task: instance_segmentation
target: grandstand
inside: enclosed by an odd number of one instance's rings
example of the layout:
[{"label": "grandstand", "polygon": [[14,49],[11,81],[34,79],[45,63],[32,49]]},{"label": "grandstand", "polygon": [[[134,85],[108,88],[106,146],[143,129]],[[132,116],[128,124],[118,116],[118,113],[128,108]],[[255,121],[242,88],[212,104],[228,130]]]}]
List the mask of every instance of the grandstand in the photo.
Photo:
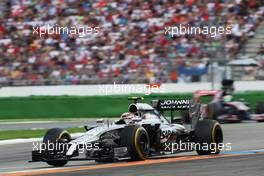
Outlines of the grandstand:
[{"label": "grandstand", "polygon": [[[159,83],[205,81],[210,81],[212,77],[211,71],[215,68],[225,68],[226,63],[250,52],[250,57],[257,58],[261,66],[251,68],[252,79],[264,79],[263,45],[264,39],[260,29],[263,29],[264,0],[151,0],[147,1],[141,0],[123,0],[117,1],[111,0],[105,1],[97,0],[2,0],[0,7],[0,81],[2,86],[79,84],[116,83]],[[164,33],[164,27],[180,24],[190,24],[194,26],[232,26],[232,33],[228,35],[219,35],[213,38],[205,35],[187,35],[168,38]],[[95,35],[88,35],[80,37],[66,33],[39,36],[33,34],[33,28],[37,26],[45,26],[49,24],[67,27],[76,26],[100,26],[101,32]],[[246,51],[248,43],[258,49]],[[258,44],[254,43],[254,38],[258,38]]]}]

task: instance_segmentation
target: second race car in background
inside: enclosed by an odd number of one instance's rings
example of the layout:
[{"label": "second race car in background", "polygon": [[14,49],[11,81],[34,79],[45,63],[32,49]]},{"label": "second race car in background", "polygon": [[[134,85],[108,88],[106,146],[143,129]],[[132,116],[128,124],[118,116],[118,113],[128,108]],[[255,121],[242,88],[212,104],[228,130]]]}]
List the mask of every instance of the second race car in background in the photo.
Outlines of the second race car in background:
[{"label": "second race car in background", "polygon": [[[255,113],[253,113],[253,108],[251,108],[249,104],[243,100],[234,100],[232,94],[234,90],[233,80],[222,80],[222,90],[198,90],[193,93],[193,97],[196,101],[202,103],[201,109],[203,118],[206,118],[218,120],[220,122],[240,122],[244,120],[250,120],[260,122],[264,122],[264,102],[258,102],[255,109]],[[189,119],[188,114],[183,114],[184,121],[188,123]],[[202,102],[202,99],[206,99],[207,101],[206,103]]]}]

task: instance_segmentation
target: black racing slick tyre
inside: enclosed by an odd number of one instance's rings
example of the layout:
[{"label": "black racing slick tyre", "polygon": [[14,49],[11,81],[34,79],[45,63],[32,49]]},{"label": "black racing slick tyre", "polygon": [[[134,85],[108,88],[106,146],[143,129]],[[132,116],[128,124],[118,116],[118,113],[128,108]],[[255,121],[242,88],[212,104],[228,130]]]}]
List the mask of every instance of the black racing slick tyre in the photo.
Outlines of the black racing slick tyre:
[{"label": "black racing slick tyre", "polygon": [[127,147],[128,153],[130,156],[132,160],[146,160],[149,154],[150,143],[149,136],[146,130],[141,126],[136,125],[132,125],[130,126],[126,126],[121,133],[120,140],[120,145],[124,147]]},{"label": "black racing slick tyre", "polygon": [[[43,143],[47,145],[45,146],[52,145],[53,145],[53,149],[55,145],[56,147],[62,141],[66,142],[70,142],[71,141],[71,137],[69,133],[65,130],[58,128],[52,128],[47,131],[43,139]],[[52,160],[52,159],[47,161],[47,164],[50,165],[57,167],[60,167],[66,165],[68,161],[62,160],[61,161],[57,160]],[[55,149],[51,151],[49,150],[47,150],[48,154],[52,155],[56,155],[56,153],[61,152],[63,152]]]},{"label": "black racing slick tyre", "polygon": [[258,102],[256,106],[256,114],[264,114],[264,101],[260,101],[262,102]]},{"label": "black racing slick tyre", "polygon": [[210,103],[207,105],[208,111],[208,118],[213,120],[217,120],[218,115],[220,115],[221,111],[222,108],[220,103]]},{"label": "black racing slick tyre", "polygon": [[219,154],[221,150],[221,146],[223,142],[223,135],[222,130],[220,125],[217,121],[213,120],[211,120],[205,119],[207,120],[202,120],[198,121],[198,122],[195,129],[194,136],[196,144],[196,152],[200,155],[206,155],[215,154]]}]

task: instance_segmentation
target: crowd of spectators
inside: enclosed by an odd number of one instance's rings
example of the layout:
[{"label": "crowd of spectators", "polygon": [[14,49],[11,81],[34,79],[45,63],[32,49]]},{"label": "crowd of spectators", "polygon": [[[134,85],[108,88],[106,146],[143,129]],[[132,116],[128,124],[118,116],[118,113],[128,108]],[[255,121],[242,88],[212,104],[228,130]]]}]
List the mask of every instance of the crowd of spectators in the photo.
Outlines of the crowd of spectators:
[{"label": "crowd of spectators", "polygon": [[[190,76],[198,76],[190,71],[183,74],[179,71],[185,68],[206,70],[209,64],[210,57],[218,61],[234,59],[239,50],[249,37],[254,36],[254,32],[263,17],[264,9],[263,0],[155,0],[72,0],[2,0],[0,7],[0,82],[12,85],[27,84],[74,84],[107,83],[115,81],[121,83],[143,83],[191,81]],[[232,25],[232,33],[228,35],[218,35],[214,38],[205,35],[181,36],[170,38],[164,34],[164,27],[179,24],[190,24],[194,26],[227,26]],[[96,26],[100,28],[100,33],[80,37],[66,33],[40,36],[33,34],[33,27],[48,25],[46,24],[61,26]]]},{"label": "crowd of spectators", "polygon": [[262,45],[261,43],[260,49],[259,47],[258,55],[260,55],[264,56],[264,43]]}]

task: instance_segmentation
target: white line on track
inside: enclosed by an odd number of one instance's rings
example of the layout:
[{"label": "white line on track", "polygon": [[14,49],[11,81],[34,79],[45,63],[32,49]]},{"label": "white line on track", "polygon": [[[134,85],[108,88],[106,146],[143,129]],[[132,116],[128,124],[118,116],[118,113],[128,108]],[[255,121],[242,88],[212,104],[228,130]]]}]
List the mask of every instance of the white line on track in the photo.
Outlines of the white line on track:
[{"label": "white line on track", "polygon": [[20,122],[1,122],[1,125],[6,125],[21,124],[35,124],[50,123],[57,123],[61,121],[22,121]]},{"label": "white line on track", "polygon": [[[4,140],[0,140],[0,145],[16,144],[25,143],[33,142],[37,142],[42,141],[42,138],[29,138],[27,139],[14,139]],[[74,133],[70,135],[74,138],[75,138],[80,136],[84,134],[85,133]]]}]

